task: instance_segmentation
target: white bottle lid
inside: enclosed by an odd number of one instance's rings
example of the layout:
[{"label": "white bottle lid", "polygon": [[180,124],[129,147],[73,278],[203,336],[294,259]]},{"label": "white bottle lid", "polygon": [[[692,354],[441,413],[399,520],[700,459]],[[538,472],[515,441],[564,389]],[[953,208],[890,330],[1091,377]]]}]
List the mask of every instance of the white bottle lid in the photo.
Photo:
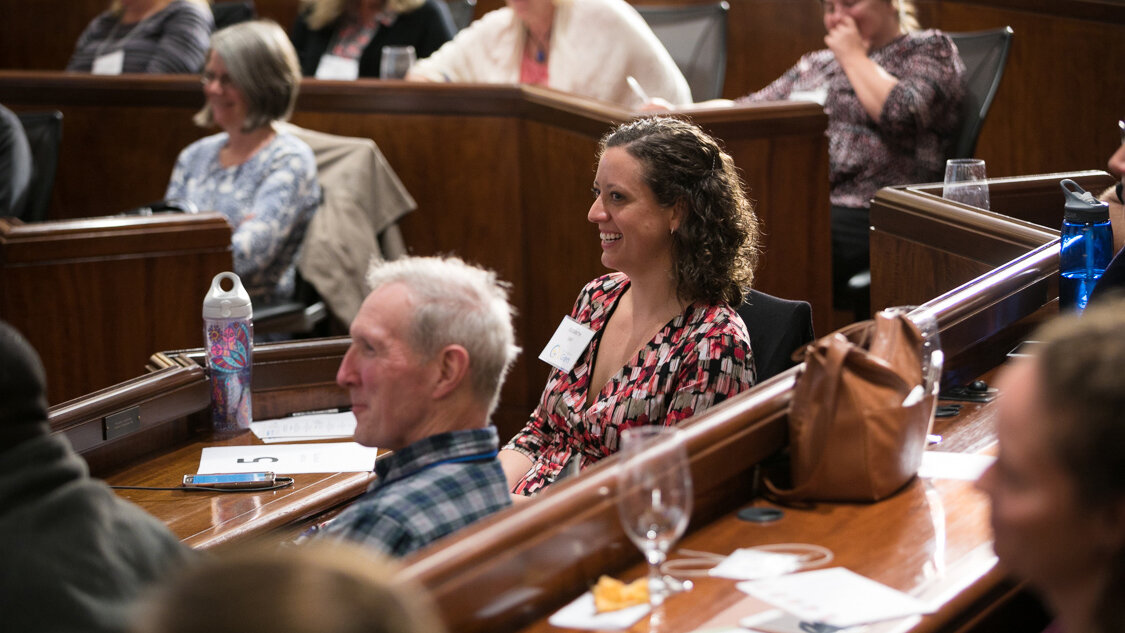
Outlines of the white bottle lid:
[{"label": "white bottle lid", "polygon": [[[231,272],[224,272],[216,275],[211,282],[211,286],[203,301],[202,315],[204,319],[252,318],[252,307],[250,298],[237,275]],[[230,280],[232,286],[230,291],[222,289],[222,280]]]}]

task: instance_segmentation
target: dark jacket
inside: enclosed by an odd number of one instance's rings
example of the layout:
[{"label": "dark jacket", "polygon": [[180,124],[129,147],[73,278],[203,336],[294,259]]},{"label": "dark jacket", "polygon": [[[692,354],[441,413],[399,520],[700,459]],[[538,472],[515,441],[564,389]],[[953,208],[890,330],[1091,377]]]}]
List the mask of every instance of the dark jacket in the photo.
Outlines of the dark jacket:
[{"label": "dark jacket", "polygon": [[[359,77],[379,77],[382,50],[384,46],[413,46],[418,60],[426,58],[453,37],[455,31],[451,16],[444,0],[427,0],[418,9],[399,15],[390,27],[380,25],[371,41],[364,50],[359,61]],[[307,11],[298,17],[290,35],[299,57],[302,74],[310,77],[315,76],[320,59],[332,43],[343,17],[318,30],[311,30],[306,21]]]},{"label": "dark jacket", "polygon": [[135,599],[153,582],[166,577],[192,556],[192,551],[180,543],[161,522],[116,495],[106,484],[89,476],[86,464],[61,436],[39,435],[0,452],[0,616],[5,630],[29,633],[52,631],[114,632],[127,630]]}]

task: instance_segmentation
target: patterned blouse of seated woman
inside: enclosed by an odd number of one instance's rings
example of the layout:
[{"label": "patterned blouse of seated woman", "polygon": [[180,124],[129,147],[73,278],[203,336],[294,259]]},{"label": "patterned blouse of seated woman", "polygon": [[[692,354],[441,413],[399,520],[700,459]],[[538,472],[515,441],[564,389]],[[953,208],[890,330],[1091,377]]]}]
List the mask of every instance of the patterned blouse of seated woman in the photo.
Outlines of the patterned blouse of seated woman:
[{"label": "patterned blouse of seated woman", "polygon": [[587,283],[570,314],[574,330],[587,332],[587,343],[576,346],[568,364],[564,354],[557,355],[540,401],[525,427],[501,450],[500,459],[518,500],[558,480],[570,463],[584,468],[617,451],[622,430],[641,425],[673,426],[755,384],[755,370],[746,327],[735,310],[750,284],[757,257],[758,223],[729,155],[696,126],[673,118],[649,118],[622,125],[604,138],[588,220],[597,226],[604,266],[616,271]]}]

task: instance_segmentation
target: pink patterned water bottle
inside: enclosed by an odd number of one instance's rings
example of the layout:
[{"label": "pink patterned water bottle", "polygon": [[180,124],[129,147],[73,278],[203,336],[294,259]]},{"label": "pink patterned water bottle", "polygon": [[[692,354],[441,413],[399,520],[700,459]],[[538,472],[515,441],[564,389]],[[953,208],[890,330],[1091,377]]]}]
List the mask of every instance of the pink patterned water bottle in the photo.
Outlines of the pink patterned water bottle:
[{"label": "pink patterned water bottle", "polygon": [[[251,418],[251,379],[253,334],[251,301],[238,276],[230,272],[224,272],[215,276],[203,303],[205,345],[210,373],[213,431],[217,435],[234,435],[250,429]],[[230,281],[231,290],[223,290],[223,281]]]}]

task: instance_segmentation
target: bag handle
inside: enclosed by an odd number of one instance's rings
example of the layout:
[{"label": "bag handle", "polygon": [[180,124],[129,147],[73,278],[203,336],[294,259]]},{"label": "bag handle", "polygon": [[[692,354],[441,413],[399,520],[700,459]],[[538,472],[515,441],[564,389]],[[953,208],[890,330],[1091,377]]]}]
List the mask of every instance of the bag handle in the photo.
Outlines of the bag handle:
[{"label": "bag handle", "polygon": [[812,353],[818,342],[837,334],[841,335],[850,342],[859,347],[866,348],[867,344],[873,333],[875,321],[871,319],[856,322],[840,328],[816,341],[812,341],[805,346],[799,347],[792,353],[791,358],[794,362],[799,363],[804,361],[807,355]]},{"label": "bag handle", "polygon": [[[825,374],[837,377],[830,382],[824,402],[835,406],[839,385],[842,380],[843,365],[854,344],[846,337],[843,331],[838,331],[819,341],[807,346],[807,356],[819,353],[819,348],[826,347],[825,360]],[[772,483],[768,477],[763,478],[763,482],[771,494],[781,500],[801,496],[813,482],[817,481],[816,476],[825,460],[821,458],[824,452],[828,450],[827,442],[824,442],[818,455],[813,470],[805,484],[786,490],[779,489]],[[860,329],[850,326],[844,330],[849,332]],[[866,326],[866,322],[852,325]]]}]

